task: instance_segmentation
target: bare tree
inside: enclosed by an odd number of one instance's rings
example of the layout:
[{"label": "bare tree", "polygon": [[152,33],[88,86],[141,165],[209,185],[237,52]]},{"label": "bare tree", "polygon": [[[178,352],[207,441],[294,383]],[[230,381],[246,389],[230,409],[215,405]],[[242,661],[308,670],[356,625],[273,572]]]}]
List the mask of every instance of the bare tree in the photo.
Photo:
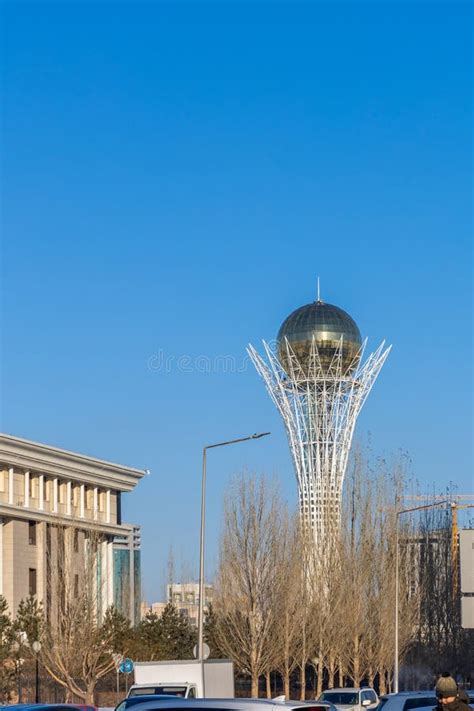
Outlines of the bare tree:
[{"label": "bare tree", "polygon": [[55,527],[51,532],[51,541],[47,560],[48,570],[47,574],[50,588],[48,592],[48,614],[45,626],[41,657],[42,663],[52,678],[65,688],[69,699],[73,695],[80,698],[87,704],[94,704],[94,692],[97,682],[114,668],[113,653],[116,640],[117,622],[124,624],[124,618],[118,613],[107,612],[101,621],[102,590],[98,581],[97,565],[101,541],[99,534],[91,533],[86,537],[81,536],[80,546],[73,538],[77,535],[72,528]]},{"label": "bare tree", "polygon": [[302,550],[303,542],[299,521],[294,518],[286,521],[286,526],[281,532],[281,544],[278,563],[280,581],[275,607],[275,667],[282,676],[284,693],[286,698],[290,698],[290,675],[296,669],[300,662],[303,646],[305,642],[302,630],[306,623],[305,618],[305,610],[302,603],[304,598],[306,582],[302,565]]},{"label": "bare tree", "polygon": [[[344,518],[348,524],[342,528],[345,571],[349,578],[346,601],[347,612],[345,616],[348,635],[344,649],[346,665],[355,685],[358,686],[364,676],[372,685],[378,673],[382,693],[392,674],[395,648],[394,619],[395,584],[395,563],[397,532],[397,504],[407,484],[406,459],[403,455],[390,463],[378,459],[374,465],[359,451],[354,461],[346,493],[346,510]],[[408,519],[400,523],[399,550],[400,571],[399,592],[399,644],[400,658],[404,655],[413,641],[416,628],[415,621],[418,610],[418,594],[410,585],[412,561],[410,555],[414,532],[412,522]]]},{"label": "bare tree", "polygon": [[215,604],[218,620],[217,631],[221,648],[234,662],[241,671],[251,676],[251,695],[257,698],[259,676],[266,673],[274,659],[273,639],[281,574],[277,564],[281,557],[282,533],[285,528],[286,513],[274,485],[270,485],[263,477],[241,475],[234,483],[225,500],[224,528],[221,545]]},{"label": "bare tree", "polygon": [[[332,688],[338,680],[340,686],[349,676],[357,687],[365,677],[372,685],[378,677],[381,691],[390,688],[394,656],[395,559],[397,535],[396,505],[406,485],[406,465],[403,457],[388,464],[382,460],[373,462],[360,447],[354,454],[345,489],[341,519],[323,541],[315,541],[312,531],[306,530],[303,521],[293,528],[277,496],[255,478],[241,478],[228,497],[217,590],[216,615],[221,650],[234,660],[238,668],[252,676],[252,695],[258,695],[258,676],[265,674],[269,693],[270,671],[277,670],[282,676],[285,694],[289,696],[291,674],[297,667],[300,671],[301,700],[306,697],[306,667],[312,663],[317,675],[316,695],[322,691],[324,679]],[[399,585],[399,647],[401,658],[413,643],[419,606],[417,589],[413,587],[413,523],[407,520],[400,522],[399,535],[400,580]]]}]

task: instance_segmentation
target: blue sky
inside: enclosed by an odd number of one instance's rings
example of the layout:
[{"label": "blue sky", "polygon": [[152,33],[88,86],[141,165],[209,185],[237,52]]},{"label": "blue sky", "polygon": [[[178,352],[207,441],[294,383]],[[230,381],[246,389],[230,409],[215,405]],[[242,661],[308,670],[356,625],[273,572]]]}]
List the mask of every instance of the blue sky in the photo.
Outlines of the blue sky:
[{"label": "blue sky", "polygon": [[[3,272],[2,431],[152,470],[152,474],[123,502],[126,518],[143,526],[144,593],[150,600],[159,597],[171,544],[178,564],[197,571],[200,458],[203,444],[268,429],[272,437],[209,454],[208,566],[215,560],[223,494],[232,475],[246,467],[278,478],[284,495],[294,502],[296,489],[282,424],[252,366],[244,362],[246,344],[274,337],[282,320],[294,308],[315,298],[317,274],[321,277],[322,298],[349,311],[374,348],[383,337],[395,347],[359,419],[358,436],[370,434],[374,451],[387,456],[401,449],[410,452],[414,472],[424,489],[456,481],[462,493],[472,492],[472,92],[471,45],[472,8],[466,3],[269,3],[7,3],[3,4],[2,261]],[[234,357],[238,372],[226,373],[214,363],[217,356]]]}]

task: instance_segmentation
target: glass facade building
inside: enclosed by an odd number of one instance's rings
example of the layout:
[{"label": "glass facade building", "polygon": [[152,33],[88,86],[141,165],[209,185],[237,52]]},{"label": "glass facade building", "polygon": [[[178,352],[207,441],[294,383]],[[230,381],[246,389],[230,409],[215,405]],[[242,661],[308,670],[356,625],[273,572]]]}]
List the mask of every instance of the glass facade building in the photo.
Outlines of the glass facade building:
[{"label": "glass facade building", "polygon": [[139,624],[141,613],[141,563],[140,540],[140,527],[133,526],[127,537],[116,537],[113,542],[113,599],[114,605],[119,611],[130,619],[132,624]]}]

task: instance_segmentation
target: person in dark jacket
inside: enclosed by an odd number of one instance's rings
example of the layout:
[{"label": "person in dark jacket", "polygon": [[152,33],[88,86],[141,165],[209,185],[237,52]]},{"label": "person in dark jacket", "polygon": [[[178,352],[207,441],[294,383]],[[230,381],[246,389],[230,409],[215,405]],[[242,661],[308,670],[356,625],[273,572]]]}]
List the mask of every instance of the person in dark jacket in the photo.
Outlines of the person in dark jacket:
[{"label": "person in dark jacket", "polygon": [[448,673],[444,673],[437,681],[435,689],[438,700],[438,704],[434,711],[468,711],[469,707],[469,696],[462,690],[460,690],[454,678]]}]

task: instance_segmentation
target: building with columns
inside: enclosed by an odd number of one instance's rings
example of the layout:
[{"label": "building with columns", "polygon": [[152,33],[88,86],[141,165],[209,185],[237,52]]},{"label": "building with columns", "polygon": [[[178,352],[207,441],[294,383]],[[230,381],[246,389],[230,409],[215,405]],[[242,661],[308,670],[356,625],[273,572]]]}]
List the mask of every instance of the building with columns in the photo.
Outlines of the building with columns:
[{"label": "building with columns", "polygon": [[71,589],[78,591],[82,583],[81,574],[84,564],[84,552],[94,539],[96,548],[94,574],[98,592],[98,615],[102,615],[106,608],[113,604],[128,616],[133,624],[140,620],[140,528],[122,522],[121,499],[123,493],[131,492],[146,472],[136,469],[0,433],[0,592],[7,600],[10,612],[15,615],[19,602],[31,594],[42,600],[47,618],[53,621],[57,608],[55,576],[62,576],[71,581]]}]

